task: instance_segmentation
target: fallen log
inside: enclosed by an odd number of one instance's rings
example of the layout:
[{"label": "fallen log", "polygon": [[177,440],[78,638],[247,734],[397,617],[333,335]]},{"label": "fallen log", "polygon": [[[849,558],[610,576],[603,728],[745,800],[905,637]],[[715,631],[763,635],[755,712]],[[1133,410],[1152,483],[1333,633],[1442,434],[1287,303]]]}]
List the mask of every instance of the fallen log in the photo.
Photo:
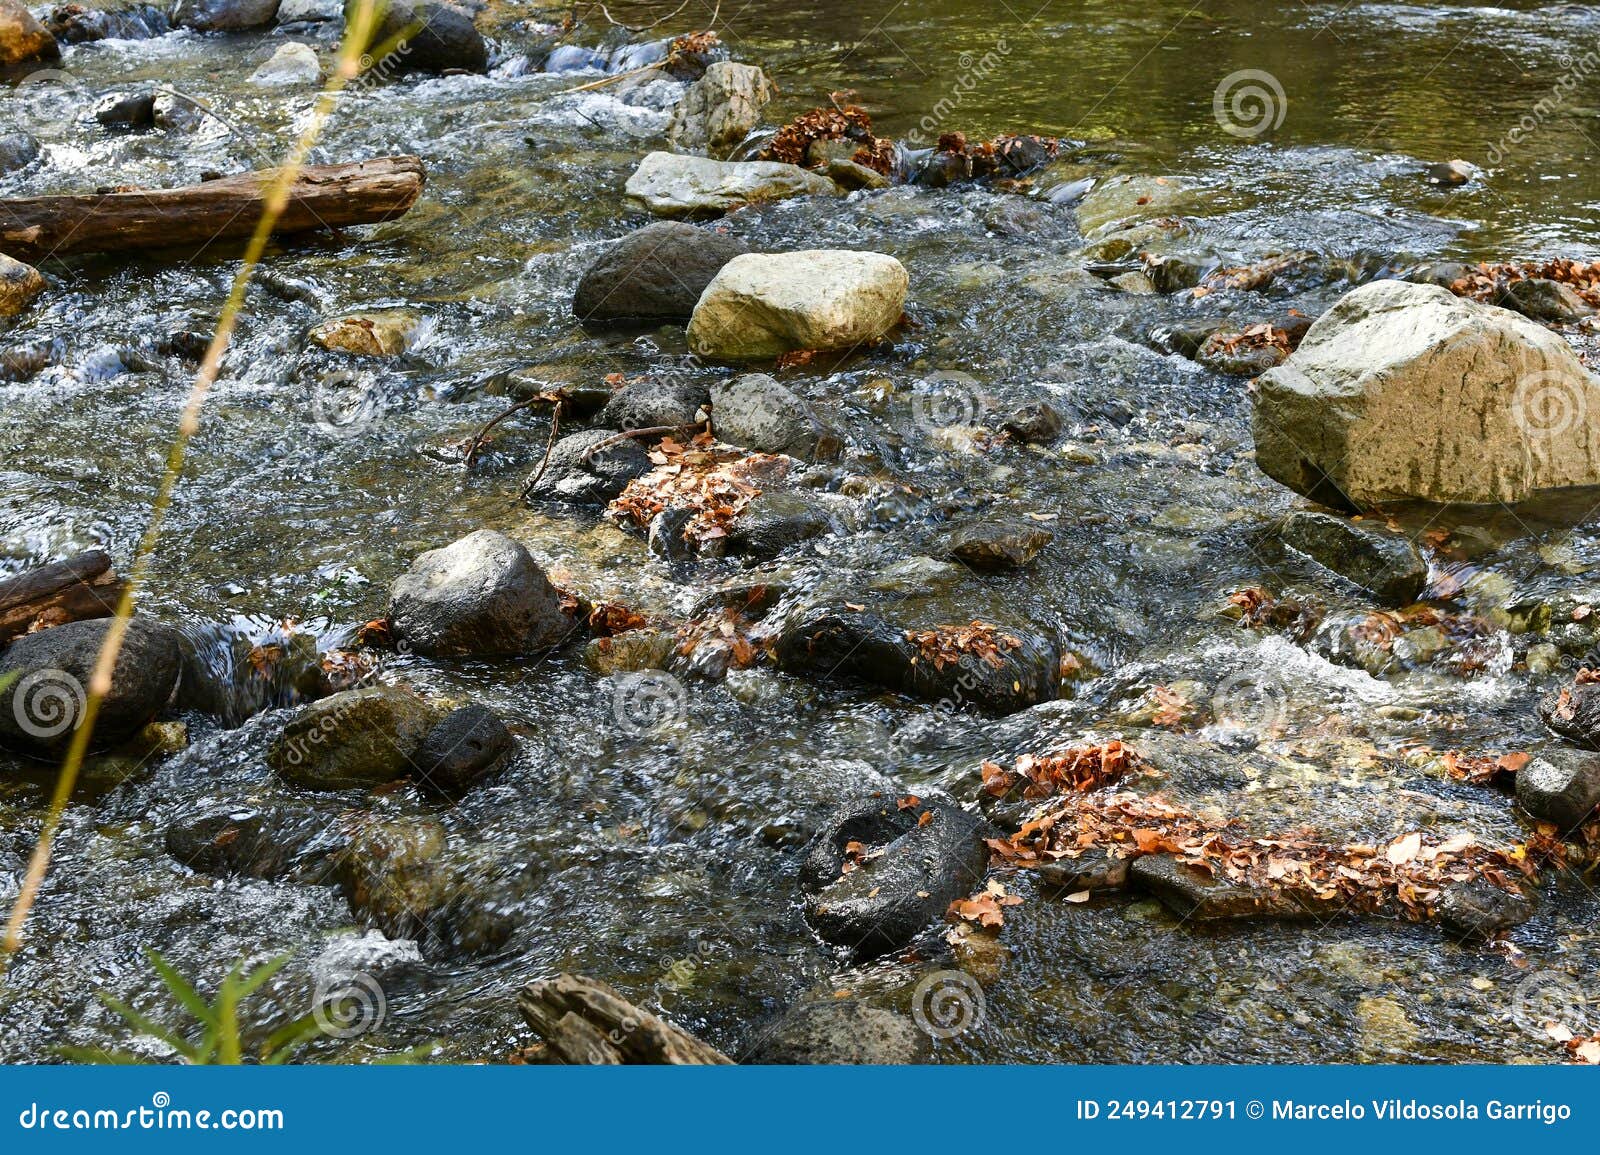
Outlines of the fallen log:
[{"label": "fallen log", "polygon": [[101,551],[90,551],[61,562],[43,566],[0,582],[0,645],[35,629],[81,620],[112,616],[125,584],[112,570],[112,559]]},{"label": "fallen log", "polygon": [[[138,189],[97,194],[32,197],[0,200],[0,251],[30,263],[49,257],[91,252],[125,252],[205,246],[217,241],[243,240],[251,236],[262,215],[266,194],[281,169],[243,173],[176,189]],[[275,236],[386,221],[403,215],[417,201],[426,180],[421,160],[413,156],[398,156],[346,164],[305,167],[294,182],[287,205],[274,227]]]},{"label": "fallen log", "polygon": [[732,1063],[726,1055],[669,1022],[631,1004],[607,983],[564,973],[552,979],[530,983],[519,995],[518,1006],[524,1020],[542,1037],[555,1061],[570,1064],[642,1064],[709,1065]]}]

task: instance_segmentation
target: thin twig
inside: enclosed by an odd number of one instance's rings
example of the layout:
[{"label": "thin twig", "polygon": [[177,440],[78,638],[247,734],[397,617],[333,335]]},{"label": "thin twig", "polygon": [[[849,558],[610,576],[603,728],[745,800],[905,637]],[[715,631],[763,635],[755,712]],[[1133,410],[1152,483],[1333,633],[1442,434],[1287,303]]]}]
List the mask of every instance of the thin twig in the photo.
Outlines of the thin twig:
[{"label": "thin twig", "polygon": [[610,24],[632,33],[638,33],[652,29],[675,17],[689,6],[690,0],[685,0],[675,10],[645,25],[636,27],[623,24],[615,19],[603,3],[599,3],[595,5]]},{"label": "thin twig", "polygon": [[520,401],[505,409],[480,427],[472,437],[465,442],[467,448],[464,460],[464,467],[470,469],[474,463],[478,452],[483,446],[484,439],[491,430],[511,415],[540,403],[552,403],[559,409],[566,399],[557,395],[538,394]]},{"label": "thin twig", "polygon": [[687,424],[654,426],[624,431],[603,439],[584,451],[579,460],[587,463],[596,454],[614,445],[633,438],[668,434],[699,428],[702,423],[692,422]]},{"label": "thin twig", "polygon": [[550,94],[549,99],[572,94],[595,90],[647,72],[660,69],[666,65],[667,60],[661,60],[635,69],[605,77],[599,80]]},{"label": "thin twig", "polygon": [[561,406],[557,405],[552,411],[552,419],[551,428],[544,454],[539,467],[523,487],[518,496],[518,501],[525,501],[534,488],[542,478],[548,467],[558,438]]}]

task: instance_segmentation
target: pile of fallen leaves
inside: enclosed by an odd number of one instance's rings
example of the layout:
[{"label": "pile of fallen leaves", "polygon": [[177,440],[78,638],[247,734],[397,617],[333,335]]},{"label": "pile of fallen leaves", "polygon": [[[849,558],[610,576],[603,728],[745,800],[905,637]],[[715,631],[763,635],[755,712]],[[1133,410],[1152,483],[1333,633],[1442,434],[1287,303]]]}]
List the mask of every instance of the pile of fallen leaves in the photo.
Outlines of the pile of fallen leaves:
[{"label": "pile of fallen leaves", "polygon": [[1526,279],[1546,279],[1565,284],[1589,305],[1600,309],[1600,261],[1586,263],[1559,258],[1542,262],[1523,262],[1498,264],[1480,263],[1472,273],[1453,282],[1448,288],[1457,295],[1494,304],[1501,298],[1508,283]]},{"label": "pile of fallen leaves", "polygon": [[1451,613],[1433,606],[1419,604],[1402,610],[1372,612],[1348,628],[1350,639],[1369,644],[1385,652],[1392,650],[1393,644],[1409,630],[1438,627],[1448,643],[1457,650],[1452,659],[1458,673],[1467,675],[1479,672],[1499,653],[1492,641],[1498,630],[1487,618],[1467,613]]},{"label": "pile of fallen leaves", "polygon": [[1202,357],[1232,354],[1240,351],[1271,348],[1280,351],[1285,358],[1294,350],[1291,335],[1287,330],[1275,327],[1267,322],[1258,322],[1247,326],[1241,331],[1229,333],[1219,332],[1211,334],[1202,345],[1200,352]]},{"label": "pile of fallen leaves", "polygon": [[632,481],[608,507],[608,516],[621,523],[646,529],[657,514],[667,509],[686,509],[694,514],[683,531],[684,539],[700,546],[726,536],[728,526],[764,487],[783,480],[793,462],[788,457],[754,454],[719,446],[709,434],[699,434],[686,446],[668,436],[648,455],[656,468]]},{"label": "pile of fallen leaves", "polygon": [[649,624],[648,619],[631,608],[619,603],[601,602],[593,605],[587,617],[587,625],[593,635],[604,638],[642,628]]},{"label": "pile of fallen leaves", "polygon": [[780,129],[760,155],[762,160],[777,161],[806,167],[810,165],[808,153],[812,143],[819,140],[852,140],[860,145],[851,160],[886,176],[891,170],[894,152],[893,141],[873,136],[870,115],[858,105],[839,102],[842,94],[834,94],[834,106],[813,109],[801,114]]},{"label": "pile of fallen leaves", "polygon": [[963,132],[950,132],[939,136],[936,152],[963,156],[969,161],[971,176],[979,178],[993,176],[1017,176],[1036,168],[1055,158],[1060,152],[1060,140],[1034,135],[1009,135],[970,144]]},{"label": "pile of fallen leaves", "polygon": [[1312,635],[1323,618],[1320,608],[1290,599],[1278,599],[1263,587],[1246,587],[1229,594],[1222,616],[1235,618],[1240,626],[1248,628],[1269,628],[1286,630],[1294,640],[1304,640]]},{"label": "pile of fallen leaves", "polygon": [[1021,904],[1023,899],[1019,896],[1009,894],[1004,884],[999,879],[989,879],[983,890],[967,898],[953,901],[946,912],[946,919],[950,922],[971,924],[983,929],[996,930],[1004,924],[1003,908]]},{"label": "pile of fallen leaves", "polygon": [[1086,792],[1114,784],[1129,774],[1143,768],[1145,764],[1139,754],[1115,739],[1102,744],[1075,746],[1054,755],[1023,755],[1016,758],[1013,768],[1007,769],[992,761],[982,762],[981,769],[984,790],[993,796],[1004,797],[1020,782],[1024,783],[1022,797],[1026,799],[1040,799],[1071,792]]},{"label": "pile of fallen leaves", "polygon": [[681,54],[697,55],[706,53],[720,46],[721,42],[717,33],[713,31],[702,31],[681,36],[673,40],[669,49],[670,54]]},{"label": "pile of fallen leaves", "polygon": [[745,669],[754,665],[775,646],[775,639],[769,631],[751,622],[737,608],[726,608],[687,623],[676,631],[677,654],[688,658],[707,648],[725,649],[729,654],[729,668]]},{"label": "pile of fallen leaves", "polygon": [[1452,751],[1442,755],[1441,762],[1448,775],[1453,779],[1477,786],[1500,786],[1508,784],[1532,758],[1527,752],[1516,752],[1499,755],[1468,755]]},{"label": "pile of fallen leaves", "polygon": [[1469,833],[1440,841],[1416,831],[1385,845],[1334,845],[1317,841],[1303,830],[1265,839],[1244,835],[1232,821],[1215,822],[1161,800],[1121,791],[1070,797],[1024,824],[1013,838],[987,840],[998,865],[1026,868],[1100,851],[1122,859],[1163,852],[1217,880],[1295,897],[1308,905],[1323,904],[1376,913],[1393,913],[1417,921],[1430,917],[1445,885],[1482,879],[1512,894],[1523,895],[1520,879],[1533,876],[1538,861],[1525,846],[1505,849],[1479,846]]},{"label": "pile of fallen leaves", "polygon": [[1022,646],[1019,638],[999,633],[995,625],[975,620],[964,626],[953,625],[937,626],[931,629],[905,631],[905,638],[919,649],[919,658],[912,661],[924,659],[932,662],[936,670],[942,671],[948,666],[958,665],[963,656],[974,655],[996,670],[1005,665],[1001,650],[1013,650]]}]

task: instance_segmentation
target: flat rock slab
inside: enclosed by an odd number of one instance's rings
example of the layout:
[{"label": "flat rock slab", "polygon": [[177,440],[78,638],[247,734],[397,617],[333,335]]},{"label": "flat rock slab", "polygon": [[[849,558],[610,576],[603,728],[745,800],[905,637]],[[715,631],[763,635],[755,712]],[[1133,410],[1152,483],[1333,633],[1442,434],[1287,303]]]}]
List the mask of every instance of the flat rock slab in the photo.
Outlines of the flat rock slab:
[{"label": "flat rock slab", "polygon": [[632,206],[659,216],[675,218],[717,216],[741,205],[776,201],[795,196],[838,195],[840,189],[828,178],[793,165],[777,162],[728,162],[656,151],[647,155],[625,184],[625,198]]},{"label": "flat rock slab", "polygon": [[1418,600],[1427,582],[1428,566],[1420,552],[1406,535],[1372,520],[1357,521],[1320,511],[1301,510],[1291,514],[1284,523],[1279,535],[1285,545],[1368,592],[1387,605],[1403,606]]},{"label": "flat rock slab", "polygon": [[1292,919],[1314,917],[1316,912],[1288,894],[1239,885],[1216,879],[1170,855],[1152,854],[1137,858],[1129,869],[1129,882],[1150,892],[1170,910],[1181,918],[1198,922],[1215,922],[1259,918]]}]

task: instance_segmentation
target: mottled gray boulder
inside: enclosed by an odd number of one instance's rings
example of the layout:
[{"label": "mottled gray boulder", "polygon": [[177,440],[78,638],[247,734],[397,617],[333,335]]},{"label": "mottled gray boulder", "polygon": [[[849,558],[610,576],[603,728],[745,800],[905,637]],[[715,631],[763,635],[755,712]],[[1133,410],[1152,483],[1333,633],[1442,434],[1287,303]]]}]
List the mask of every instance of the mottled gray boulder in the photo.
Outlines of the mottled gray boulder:
[{"label": "mottled gray boulder", "polygon": [[1038,553],[1054,540],[1053,532],[1040,523],[1014,518],[998,518],[975,521],[957,528],[948,536],[947,548],[950,556],[974,569],[988,571],[1020,568],[1030,563]]},{"label": "mottled gray boulder", "polygon": [[393,585],[387,617],[397,639],[419,653],[431,655],[518,655],[538,652],[563,639],[571,628],[557,594],[540,568],[520,543],[496,531],[478,530],[444,548],[423,552]]},{"label": "mottled gray boulder", "polygon": [[5,174],[22,169],[37,159],[41,152],[41,146],[37,139],[25,132],[0,133],[0,174]]},{"label": "mottled gray boulder", "polygon": [[1600,751],[1600,683],[1577,683],[1547,694],[1539,703],[1538,711],[1541,718],[1550,729],[1564,738],[1587,749]]},{"label": "mottled gray boulder", "polygon": [[700,78],[688,87],[679,103],[668,131],[669,140],[676,151],[691,153],[723,153],[744,139],[760,121],[762,110],[775,93],[772,86],[760,68],[752,65],[724,61],[711,64]]},{"label": "mottled gray boulder", "polygon": [[730,260],[705,289],[688,324],[689,347],[699,356],[728,361],[754,361],[774,358],[786,352],[848,350],[878,340],[894,327],[902,316],[910,279],[902,263],[885,254],[834,249],[819,249],[776,254],[747,254]]},{"label": "mottled gray boulder", "polygon": [[279,0],[179,0],[172,11],[172,22],[175,26],[203,32],[234,31],[257,28],[270,24],[276,19]]},{"label": "mottled gray boulder", "polygon": [[1405,534],[1372,520],[1357,521],[1320,511],[1300,510],[1287,517],[1279,534],[1283,543],[1368,592],[1386,604],[1402,606],[1418,600],[1427,582],[1428,567],[1419,550]]},{"label": "mottled gray boulder", "polygon": [[1440,287],[1381,280],[1355,288],[1315,322],[1289,361],[1258,378],[1253,422],[1260,469],[1289,487],[1326,504],[1364,506],[1414,498],[1442,502],[1518,502],[1540,491],[1600,482],[1600,388],[1563,339],[1515,313],[1456,297]]},{"label": "mottled gray boulder", "polygon": [[[864,959],[902,948],[941,916],[951,903],[981,888],[987,868],[986,823],[949,803],[929,800],[903,809],[893,797],[865,799],[846,806],[826,826],[805,854],[799,879],[806,898],[806,918],[819,937]],[[848,849],[851,843],[860,843],[859,854]]]},{"label": "mottled gray boulder", "polygon": [[339,790],[380,785],[414,773],[414,757],[445,711],[404,686],[373,686],[338,693],[304,707],[268,750],[268,762],[286,781],[313,790]]},{"label": "mottled gray boulder", "polygon": [[1527,813],[1537,819],[1555,824],[1562,834],[1570,832],[1589,819],[1600,804],[1600,756],[1586,751],[1549,751],[1528,763],[1516,774],[1516,793],[1518,802]]},{"label": "mottled gray boulder", "polygon": [[756,496],[729,526],[726,544],[728,552],[759,559],[771,558],[793,546],[834,531],[836,527],[827,510],[817,498],[799,491],[768,491]]},{"label": "mottled gray boulder", "polygon": [[619,430],[639,430],[648,428],[677,427],[694,424],[711,397],[705,386],[696,382],[671,380],[659,381],[647,379],[626,385],[614,394],[596,417],[597,423],[607,428]]},{"label": "mottled gray boulder", "polygon": [[[393,43],[394,47],[374,64],[374,71],[388,76],[417,73],[442,73],[453,71],[484,73],[488,68],[488,47],[469,13],[451,4],[420,0],[389,0],[382,9],[373,36],[373,43],[379,45]],[[346,3],[347,18],[351,6]]]},{"label": "mottled gray boulder", "polygon": [[555,446],[544,474],[528,493],[529,502],[554,502],[583,505],[608,503],[619,495],[629,482],[650,470],[652,465],[647,454],[634,439],[615,440],[619,431],[612,429],[593,429],[563,437]]},{"label": "mottled gray boulder", "polygon": [[[82,721],[90,679],[111,622],[109,618],[68,623],[23,636],[11,644],[0,658],[0,678],[14,676],[0,696],[0,737],[7,746],[22,752],[48,754],[65,749]],[[178,634],[163,625],[136,618],[130,620],[113,672],[111,689],[100,705],[93,733],[93,749],[109,747],[131,738],[167,705],[177,686],[183,664]]]},{"label": "mottled gray boulder", "polygon": [[1535,912],[1535,906],[1529,899],[1516,895],[1483,879],[1456,883],[1446,886],[1438,901],[1436,914],[1441,926],[1450,937],[1469,942],[1480,942],[1527,922]]},{"label": "mottled gray boulder", "polygon": [[751,250],[742,240],[710,229],[672,220],[652,223],[613,244],[583,273],[574,295],[573,311],[580,321],[590,322],[634,320],[687,322],[706,286],[729,260]]},{"label": "mottled gray boulder", "polygon": [[930,1037],[917,1027],[912,1017],[850,999],[836,999],[829,993],[797,1003],[761,1030],[748,1054],[748,1062],[784,1065],[903,1065],[925,1061],[930,1053]]},{"label": "mottled gray boulder", "polygon": [[993,663],[978,653],[965,652],[939,663],[929,658],[909,636],[907,629],[870,612],[820,607],[793,614],[781,627],[775,658],[782,669],[799,675],[826,678],[852,677],[939,704],[950,710],[973,710],[993,714],[1008,714],[1060,696],[1060,652],[1052,639],[1003,625],[996,629],[997,644]]},{"label": "mottled gray boulder", "polygon": [[256,69],[249,78],[249,83],[262,87],[314,86],[322,81],[321,63],[314,49],[304,43],[292,42],[280,46],[273,55]]},{"label": "mottled gray boulder", "polygon": [[719,440],[759,452],[784,454],[806,460],[831,460],[837,458],[843,447],[842,439],[805,400],[766,374],[745,374],[711,386],[712,429]]},{"label": "mottled gray boulder", "polygon": [[780,200],[795,196],[838,195],[838,188],[830,179],[790,164],[774,162],[728,162],[657,151],[647,155],[625,183],[625,198],[632,206],[662,217],[714,217],[742,205]]},{"label": "mottled gray boulder", "polygon": [[1541,278],[1525,278],[1507,283],[1497,303],[1537,321],[1560,323],[1569,323],[1579,321],[1595,312],[1570,286],[1557,281]]}]

